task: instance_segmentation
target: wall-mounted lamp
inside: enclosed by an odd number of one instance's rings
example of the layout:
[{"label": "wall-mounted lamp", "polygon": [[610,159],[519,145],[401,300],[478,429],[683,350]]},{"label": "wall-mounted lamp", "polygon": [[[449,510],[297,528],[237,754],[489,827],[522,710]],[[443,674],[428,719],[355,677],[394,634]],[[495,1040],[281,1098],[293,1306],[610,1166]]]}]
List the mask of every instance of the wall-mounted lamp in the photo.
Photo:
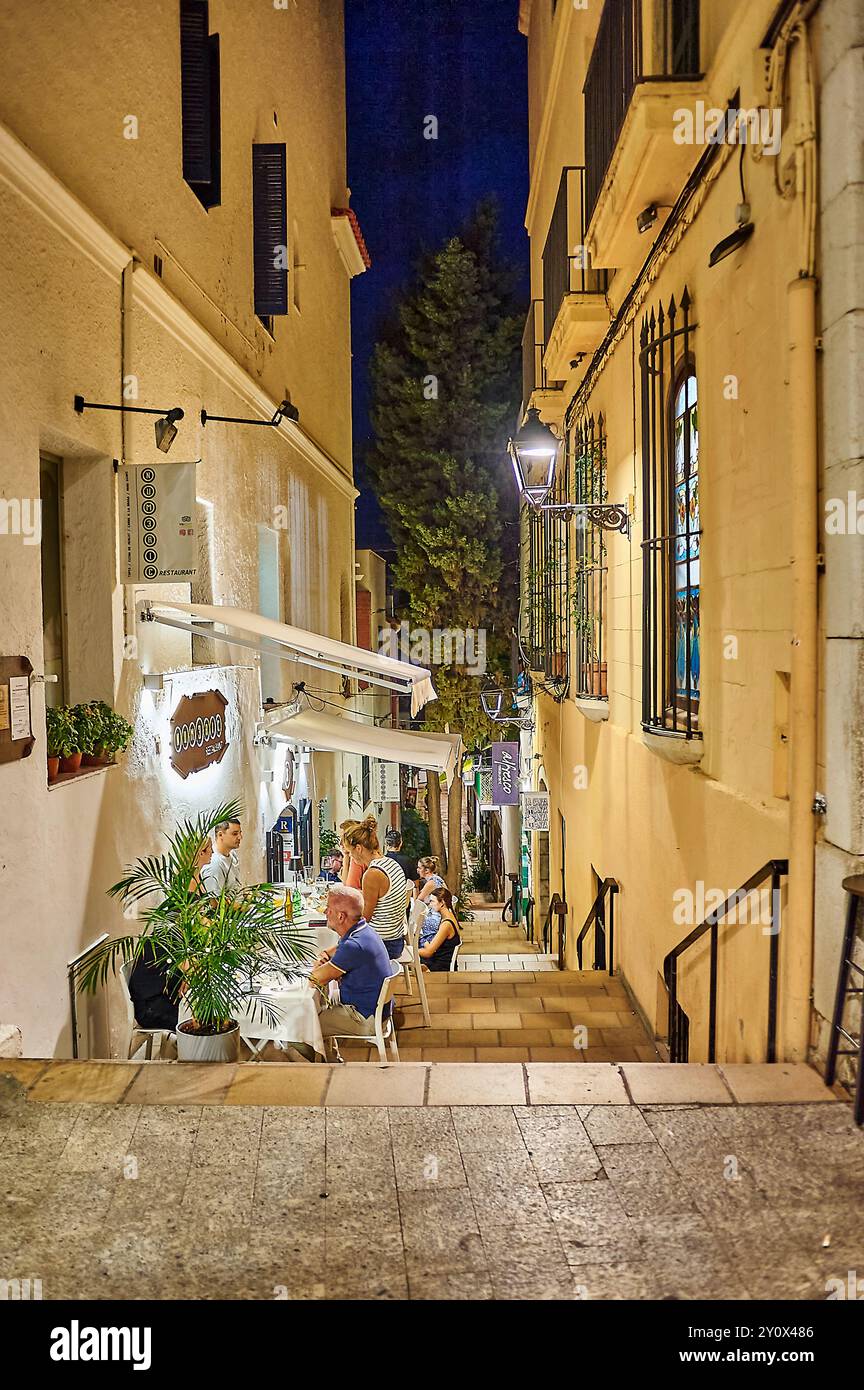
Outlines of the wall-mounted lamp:
[{"label": "wall-mounted lamp", "polygon": [[175,407],[168,410],[146,408],[90,402],[80,395],[74,395],[74,410],[81,415],[86,409],[117,411],[123,413],[141,413],[160,417],[155,423],[155,438],[156,446],[163,454],[168,452],[177,434],[176,422],[184,418],[184,410]]},{"label": "wall-mounted lamp", "polygon": [[736,217],[739,224],[734,231],[715,245],[709,256],[709,267],[712,267],[745,244],[753,234],[756,226],[749,220],[750,206],[745,202],[738,205],[736,209]]},{"label": "wall-mounted lamp", "polygon": [[299,409],[286,399],[279,404],[271,420],[252,419],[241,417],[228,417],[210,414],[202,409],[200,416],[202,426],[206,426],[209,421],[246,424],[267,427],[278,426],[283,418],[296,422],[299,421]]},{"label": "wall-mounted lamp", "polygon": [[656,223],[658,216],[660,210],[669,210],[672,205],[666,205],[651,203],[638,214],[636,219],[637,231],[642,234],[649,230]]},{"label": "wall-mounted lamp", "polygon": [[143,675],[143,685],[145,689],[154,692],[160,692],[164,690],[164,677],[163,673],[148,673]]},{"label": "wall-mounted lamp", "polygon": [[[549,426],[543,423],[536,407],[528,409],[525,423],[507,445],[520,497],[535,511],[560,515],[568,521],[577,515],[584,515],[587,521],[605,530],[617,531],[629,537],[630,531],[629,514],[626,505],[609,503],[551,503],[547,500],[553,489],[556,463],[561,443]],[[539,482],[532,483],[529,478],[531,467],[539,463],[544,472]]]}]

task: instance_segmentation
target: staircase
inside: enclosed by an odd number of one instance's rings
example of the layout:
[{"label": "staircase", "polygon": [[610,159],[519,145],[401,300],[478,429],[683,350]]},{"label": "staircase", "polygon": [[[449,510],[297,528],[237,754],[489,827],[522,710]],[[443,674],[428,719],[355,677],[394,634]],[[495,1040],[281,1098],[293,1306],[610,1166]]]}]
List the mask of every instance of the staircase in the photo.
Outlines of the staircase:
[{"label": "staircase", "polygon": [[[430,1026],[425,1028],[416,993],[412,998],[403,987],[397,997],[397,1022],[400,1057],[403,1062],[657,1062],[661,1058],[633,1009],[623,983],[598,970],[558,971],[556,959],[526,939],[524,931],[501,922],[502,904],[483,904],[474,908],[475,920],[464,924],[458,972],[425,976],[430,1008]],[[347,1043],[339,1044],[345,1061],[365,1060],[368,1050]]]}]

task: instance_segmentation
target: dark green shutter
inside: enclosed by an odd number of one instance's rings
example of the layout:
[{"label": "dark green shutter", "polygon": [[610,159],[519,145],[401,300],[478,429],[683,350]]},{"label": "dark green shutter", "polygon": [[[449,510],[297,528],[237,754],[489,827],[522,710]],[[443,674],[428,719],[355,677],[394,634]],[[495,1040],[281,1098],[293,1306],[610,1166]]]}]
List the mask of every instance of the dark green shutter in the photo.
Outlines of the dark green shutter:
[{"label": "dark green shutter", "polygon": [[263,318],[274,315],[285,315],[288,311],[288,280],[287,267],[278,269],[275,263],[281,250],[287,246],[286,148],[284,144],[257,144],[252,146],[253,166],[253,215],[254,297],[256,314]]},{"label": "dark green shutter", "polygon": [[181,0],[180,13],[181,90],[183,176],[189,183],[209,183],[212,176],[211,78],[208,5],[207,0]]}]

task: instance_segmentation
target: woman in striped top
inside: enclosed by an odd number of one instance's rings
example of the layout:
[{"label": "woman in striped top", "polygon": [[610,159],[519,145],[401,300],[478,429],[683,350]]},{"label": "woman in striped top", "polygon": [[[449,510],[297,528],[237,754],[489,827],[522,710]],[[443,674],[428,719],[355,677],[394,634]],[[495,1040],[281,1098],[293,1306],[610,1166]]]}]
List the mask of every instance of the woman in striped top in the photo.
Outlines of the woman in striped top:
[{"label": "woman in striped top", "polygon": [[344,832],[344,841],[354,861],[363,867],[361,890],[364,898],[364,918],[380,935],[391,959],[397,959],[403,952],[405,941],[407,886],[404,871],[396,861],[383,855],[378,838],[377,820],[371,816]]}]

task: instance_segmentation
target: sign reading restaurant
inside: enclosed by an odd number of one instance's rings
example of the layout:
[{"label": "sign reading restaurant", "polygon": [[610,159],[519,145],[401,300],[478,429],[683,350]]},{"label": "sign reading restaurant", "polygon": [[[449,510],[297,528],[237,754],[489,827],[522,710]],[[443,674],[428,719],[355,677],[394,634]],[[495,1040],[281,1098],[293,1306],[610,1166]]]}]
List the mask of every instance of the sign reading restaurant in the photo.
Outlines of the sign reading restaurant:
[{"label": "sign reading restaurant", "polygon": [[227,698],[216,689],[181,697],[171,720],[171,765],[182,778],[221,761],[228,746],[226,720]]},{"label": "sign reading restaurant", "polygon": [[187,581],[195,578],[197,573],[196,504],[196,464],[191,462],[164,465],[155,467],[128,465],[120,469],[121,507],[123,526],[122,551],[124,582],[137,584]]}]

